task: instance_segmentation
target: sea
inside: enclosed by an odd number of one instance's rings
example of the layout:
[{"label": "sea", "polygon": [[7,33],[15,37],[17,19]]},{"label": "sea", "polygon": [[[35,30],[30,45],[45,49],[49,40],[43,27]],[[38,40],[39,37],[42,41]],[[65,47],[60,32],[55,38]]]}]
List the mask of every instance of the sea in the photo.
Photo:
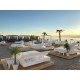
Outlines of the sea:
[{"label": "sea", "polygon": [[[80,41],[80,37],[61,37],[61,41],[65,41],[66,40],[70,42],[70,41],[74,41],[75,42]],[[55,40],[59,41],[59,37],[53,37],[55,36],[51,37],[45,37],[46,41],[47,39],[53,41],[54,40],[55,42]]]}]

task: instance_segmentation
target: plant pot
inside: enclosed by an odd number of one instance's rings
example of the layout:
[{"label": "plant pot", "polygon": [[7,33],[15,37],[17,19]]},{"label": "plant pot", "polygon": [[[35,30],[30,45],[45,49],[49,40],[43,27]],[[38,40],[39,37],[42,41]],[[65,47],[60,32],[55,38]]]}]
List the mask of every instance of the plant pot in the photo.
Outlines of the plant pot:
[{"label": "plant pot", "polygon": [[13,70],[17,70],[19,65],[20,64],[13,64],[12,67],[13,65]]},{"label": "plant pot", "polygon": [[66,53],[67,56],[69,56],[69,53]]}]

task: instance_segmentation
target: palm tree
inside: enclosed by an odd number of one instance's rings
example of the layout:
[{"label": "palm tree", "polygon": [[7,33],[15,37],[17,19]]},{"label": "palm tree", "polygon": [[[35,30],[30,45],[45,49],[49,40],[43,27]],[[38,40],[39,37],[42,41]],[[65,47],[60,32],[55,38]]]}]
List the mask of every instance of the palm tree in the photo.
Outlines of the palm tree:
[{"label": "palm tree", "polygon": [[12,55],[14,55],[14,64],[16,65],[17,64],[16,59],[16,54],[20,52],[20,49],[18,47],[14,47],[13,49],[12,47]]},{"label": "palm tree", "polygon": [[45,36],[48,34],[45,32],[41,33],[43,34],[43,40],[45,40]]},{"label": "palm tree", "polygon": [[64,30],[60,29],[62,30],[57,30],[55,31],[59,33],[59,41],[61,41],[61,32]]},{"label": "palm tree", "polygon": [[41,33],[45,36],[48,34],[45,32]]}]

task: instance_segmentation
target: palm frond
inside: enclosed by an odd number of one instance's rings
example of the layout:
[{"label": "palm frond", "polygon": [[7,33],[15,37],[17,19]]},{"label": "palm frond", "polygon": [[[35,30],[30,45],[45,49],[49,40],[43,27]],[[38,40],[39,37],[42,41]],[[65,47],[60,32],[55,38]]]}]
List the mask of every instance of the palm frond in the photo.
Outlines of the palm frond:
[{"label": "palm frond", "polygon": [[43,35],[47,35],[47,33],[45,32],[42,33]]},{"label": "palm frond", "polygon": [[18,47],[14,47],[13,49],[12,47],[12,52],[11,53],[12,55],[16,54],[20,52],[20,49]]},{"label": "palm frond", "polygon": [[61,29],[62,30],[56,30],[56,33],[59,32],[65,31]]}]

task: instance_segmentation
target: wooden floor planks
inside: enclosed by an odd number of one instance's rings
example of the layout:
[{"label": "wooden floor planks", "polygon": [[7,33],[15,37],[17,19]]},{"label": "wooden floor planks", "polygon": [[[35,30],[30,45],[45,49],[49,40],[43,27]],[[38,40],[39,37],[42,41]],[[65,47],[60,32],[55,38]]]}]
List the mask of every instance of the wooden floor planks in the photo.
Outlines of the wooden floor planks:
[{"label": "wooden floor planks", "polygon": [[[54,62],[50,61],[49,62],[45,62],[38,64],[28,67],[25,67],[25,68],[20,65],[19,64],[18,70],[40,70],[50,66],[54,65]],[[2,64],[5,70],[9,70],[7,66],[5,61],[2,61]],[[10,69],[11,70],[13,70],[12,66]]]},{"label": "wooden floor planks", "polygon": [[70,59],[80,56],[80,54],[75,53],[77,54],[68,55],[70,56],[63,55],[59,53],[53,52],[52,52],[48,54],[55,56],[56,56],[67,59]]}]

